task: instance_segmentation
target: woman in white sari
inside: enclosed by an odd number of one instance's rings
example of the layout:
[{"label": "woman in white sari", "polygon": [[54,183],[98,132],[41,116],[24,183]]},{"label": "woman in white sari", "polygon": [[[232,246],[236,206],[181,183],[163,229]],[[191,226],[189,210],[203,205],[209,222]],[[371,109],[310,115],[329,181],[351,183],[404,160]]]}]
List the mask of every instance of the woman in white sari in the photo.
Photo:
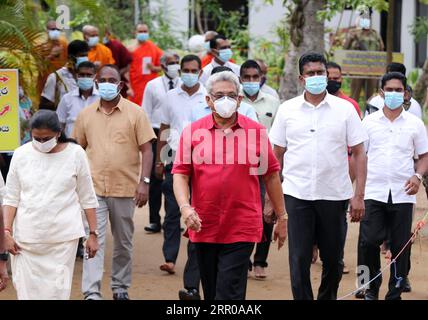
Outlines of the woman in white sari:
[{"label": "woman in white sari", "polygon": [[68,300],[70,296],[75,259],[79,238],[85,236],[84,227],[81,210],[84,209],[91,233],[86,242],[87,258],[94,257],[98,247],[95,210],[98,205],[85,152],[82,148],[64,135],[56,113],[48,110],[40,110],[32,118],[30,122],[32,141],[15,150],[6,183],[6,190],[3,203],[5,234],[5,247],[12,255],[12,279],[19,299],[58,300]]}]

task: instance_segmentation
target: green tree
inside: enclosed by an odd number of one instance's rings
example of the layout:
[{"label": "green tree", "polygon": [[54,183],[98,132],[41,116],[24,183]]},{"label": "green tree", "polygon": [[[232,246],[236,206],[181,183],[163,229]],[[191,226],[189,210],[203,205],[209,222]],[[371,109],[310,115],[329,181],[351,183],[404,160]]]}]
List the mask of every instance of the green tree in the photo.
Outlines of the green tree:
[{"label": "green tree", "polygon": [[[337,13],[342,11],[346,8],[351,8],[355,9],[359,6],[364,5],[368,7],[372,7],[378,11],[387,10],[388,4],[386,0],[290,0],[284,0],[283,4],[287,9],[287,30],[290,36],[290,46],[286,54],[284,72],[281,80],[280,95],[282,99],[289,99],[299,94],[302,89],[297,81],[298,75],[298,59],[304,52],[311,51],[324,52],[324,24],[325,20],[329,20]],[[266,0],[266,2],[272,3],[272,0]]]}]

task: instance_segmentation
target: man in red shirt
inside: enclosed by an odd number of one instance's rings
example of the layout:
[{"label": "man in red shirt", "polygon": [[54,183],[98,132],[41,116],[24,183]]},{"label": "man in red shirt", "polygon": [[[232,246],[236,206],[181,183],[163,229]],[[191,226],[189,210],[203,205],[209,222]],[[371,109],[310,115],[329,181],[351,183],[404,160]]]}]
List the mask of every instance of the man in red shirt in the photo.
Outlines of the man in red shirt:
[{"label": "man in red shirt", "polygon": [[[240,83],[238,77],[231,72],[225,71],[211,76],[208,81],[206,101],[213,113],[187,126],[182,133],[173,169],[174,178],[174,192],[182,216],[186,224],[191,242],[195,244],[205,300],[244,300],[246,293],[248,262],[255,243],[260,242],[263,231],[259,176],[261,175],[266,185],[266,190],[276,214],[277,224],[274,233],[274,240],[278,239],[278,249],[284,244],[287,231],[287,219],[279,174],[280,166],[274,155],[264,127],[248,118],[236,113],[242,98],[239,94]],[[191,201],[189,183],[192,190]]]},{"label": "man in red shirt", "polygon": [[149,40],[149,27],[145,24],[138,24],[136,28],[136,35],[139,45],[132,53],[132,61],[130,67],[130,83],[132,91],[132,97],[130,100],[141,106],[146,85],[151,80],[158,77],[158,73],[162,70],[161,68],[160,59],[163,54],[162,50]]},{"label": "man in red shirt", "polygon": [[328,62],[327,65],[328,82],[327,89],[328,93],[336,96],[346,100],[352,103],[360,118],[361,118],[361,111],[357,101],[348,96],[343,93],[341,89],[342,81],[342,71],[340,65],[334,62]]}]

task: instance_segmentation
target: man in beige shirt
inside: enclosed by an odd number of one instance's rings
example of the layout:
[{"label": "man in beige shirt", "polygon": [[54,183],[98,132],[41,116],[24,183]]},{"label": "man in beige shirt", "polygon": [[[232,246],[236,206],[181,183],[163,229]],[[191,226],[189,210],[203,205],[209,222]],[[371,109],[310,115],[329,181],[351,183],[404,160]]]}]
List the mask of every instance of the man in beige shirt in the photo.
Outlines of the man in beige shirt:
[{"label": "man in beige shirt", "polygon": [[[129,300],[127,291],[131,284],[132,248],[132,239],[134,230],[133,217],[135,206],[142,207],[147,203],[151,168],[153,154],[151,144],[156,137],[146,114],[139,106],[123,98],[119,93],[123,86],[118,68],[113,65],[105,65],[99,70],[96,83],[101,99],[95,103],[82,110],[75,123],[73,136],[86,151],[89,159],[95,189],[100,206],[97,211],[99,251],[94,259],[83,261],[82,291],[86,299],[101,299],[101,284],[104,266],[105,239],[108,217],[110,220],[114,243],[111,287],[113,292],[113,300]],[[142,155],[141,161],[139,151]]]}]

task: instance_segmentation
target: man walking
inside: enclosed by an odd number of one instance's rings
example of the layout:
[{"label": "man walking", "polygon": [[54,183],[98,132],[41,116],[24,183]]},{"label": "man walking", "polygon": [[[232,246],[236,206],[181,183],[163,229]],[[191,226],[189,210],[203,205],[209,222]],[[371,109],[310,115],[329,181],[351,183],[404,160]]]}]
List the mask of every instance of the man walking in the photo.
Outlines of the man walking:
[{"label": "man walking", "polygon": [[114,300],[129,300],[128,289],[131,285],[132,263],[132,239],[134,231],[133,217],[135,206],[142,207],[147,203],[152,161],[153,156],[151,142],[156,138],[146,114],[140,107],[121,97],[119,93],[122,86],[119,69],[114,65],[105,65],[98,71],[97,86],[101,99],[83,110],[79,115],[75,124],[73,135],[80,145],[86,150],[90,164],[96,193],[100,205],[97,212],[99,250],[94,258],[90,260],[85,259],[83,264],[82,291],[86,299],[101,299],[101,284],[104,268],[105,243],[108,219],[110,220],[114,243],[113,248],[113,259],[111,285]]},{"label": "man walking", "polygon": [[[142,106],[149,118],[153,129],[159,140],[159,132],[161,120],[162,108],[168,91],[174,89],[181,83],[179,79],[180,64],[179,63],[179,57],[176,53],[170,52],[165,52],[160,60],[164,75],[148,82],[144,94],[145,98]],[[156,157],[154,157],[153,162],[149,192],[149,202],[150,224],[143,229],[150,233],[156,233],[161,231],[161,218],[159,212],[161,208],[162,200],[162,179],[158,179],[155,173],[156,163]],[[157,142],[152,144],[153,150],[153,154],[156,156]]]},{"label": "man walking", "polygon": [[[389,241],[391,254],[394,259],[411,237],[412,214],[416,196],[424,174],[428,172],[428,140],[426,130],[422,121],[417,117],[403,109],[404,97],[407,93],[405,76],[397,72],[392,72],[384,75],[381,81],[381,90],[380,94],[384,100],[384,108],[364,118],[363,125],[367,132],[369,139],[365,144],[368,157],[368,168],[365,199],[366,215],[361,222],[359,239],[361,256],[358,262],[370,268],[370,280],[377,276],[380,270],[380,246],[385,240]],[[388,291],[385,300],[399,300],[404,288],[409,266],[410,245],[408,245],[391,267]],[[381,276],[375,279],[366,290],[365,300],[377,300],[382,280]],[[419,157],[414,167],[414,155]]]},{"label": "man walking", "polygon": [[[279,109],[270,132],[270,138],[274,146],[274,151],[283,168],[283,189],[287,211],[289,215],[288,227],[289,233],[289,259],[293,297],[297,300],[313,300],[313,295],[310,277],[313,243],[318,244],[323,267],[321,283],[318,293],[318,300],[333,300],[337,298],[337,293],[343,270],[343,255],[346,226],[346,213],[349,198],[351,221],[359,221],[364,213],[364,190],[366,175],[366,158],[363,143],[367,138],[360,120],[351,103],[327,93],[327,74],[325,57],[317,53],[307,53],[299,58],[300,81],[305,88],[304,94],[283,103]],[[348,168],[348,145],[356,160],[356,188],[354,196]]]}]

